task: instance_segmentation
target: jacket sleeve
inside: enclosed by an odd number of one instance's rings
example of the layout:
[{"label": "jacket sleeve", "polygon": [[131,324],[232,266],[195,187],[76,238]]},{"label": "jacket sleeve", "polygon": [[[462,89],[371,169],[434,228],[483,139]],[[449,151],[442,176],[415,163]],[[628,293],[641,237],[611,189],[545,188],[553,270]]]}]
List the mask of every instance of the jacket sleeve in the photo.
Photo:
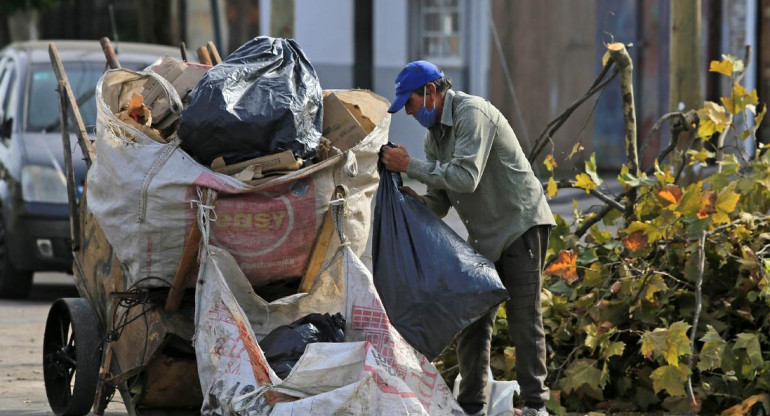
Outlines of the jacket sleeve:
[{"label": "jacket sleeve", "polygon": [[478,185],[486,164],[498,128],[483,111],[476,107],[468,107],[454,117],[455,148],[451,160],[447,163],[442,163],[435,158],[424,161],[411,158],[406,172],[409,176],[426,184],[429,189],[447,190],[460,193],[473,193]]},{"label": "jacket sleeve", "polygon": [[[444,190],[434,188],[428,185],[426,194],[422,196],[425,199],[426,205],[436,215],[441,218],[445,217],[449,210],[451,204],[448,196]],[[437,159],[434,148],[429,143],[426,137],[424,149],[428,163],[434,163]]]}]

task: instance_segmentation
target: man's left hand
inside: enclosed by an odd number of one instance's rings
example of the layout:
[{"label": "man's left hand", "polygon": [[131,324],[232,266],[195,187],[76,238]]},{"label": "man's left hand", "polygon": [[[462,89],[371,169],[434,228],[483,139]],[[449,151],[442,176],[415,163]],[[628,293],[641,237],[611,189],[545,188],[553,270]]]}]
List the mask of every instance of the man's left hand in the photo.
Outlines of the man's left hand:
[{"label": "man's left hand", "polygon": [[407,151],[403,145],[399,145],[394,148],[387,146],[382,146],[382,160],[385,166],[389,171],[396,172],[406,172],[410,159],[411,159]]}]

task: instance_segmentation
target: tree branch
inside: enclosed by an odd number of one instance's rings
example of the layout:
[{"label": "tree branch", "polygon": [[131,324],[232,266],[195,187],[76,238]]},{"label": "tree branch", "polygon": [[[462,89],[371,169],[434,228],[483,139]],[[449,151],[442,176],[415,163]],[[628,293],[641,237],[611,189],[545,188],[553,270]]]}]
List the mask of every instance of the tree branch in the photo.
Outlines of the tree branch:
[{"label": "tree branch", "polygon": [[616,69],[608,79],[602,81],[612,65],[612,61],[608,61],[599,75],[587,92],[572,104],[544,127],[534,144],[533,149],[528,158],[531,164],[542,153],[547,143],[551,142],[552,135],[559,129],[575,110],[584,102],[612,81],[619,71]]}]

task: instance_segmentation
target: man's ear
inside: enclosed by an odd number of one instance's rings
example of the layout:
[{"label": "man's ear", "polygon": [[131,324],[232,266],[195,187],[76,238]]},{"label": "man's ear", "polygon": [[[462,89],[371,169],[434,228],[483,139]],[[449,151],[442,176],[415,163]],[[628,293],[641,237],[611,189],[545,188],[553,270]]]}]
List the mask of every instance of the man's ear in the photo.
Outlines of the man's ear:
[{"label": "man's ear", "polygon": [[430,81],[427,85],[427,94],[436,94],[437,89],[436,88],[435,84],[431,82]]}]

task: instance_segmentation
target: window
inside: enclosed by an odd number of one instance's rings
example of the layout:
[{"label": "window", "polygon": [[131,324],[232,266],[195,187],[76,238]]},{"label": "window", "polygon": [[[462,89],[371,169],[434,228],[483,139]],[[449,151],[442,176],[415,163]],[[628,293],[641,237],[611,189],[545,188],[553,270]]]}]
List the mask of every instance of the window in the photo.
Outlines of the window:
[{"label": "window", "polygon": [[461,15],[461,0],[422,0],[420,4],[419,17],[419,54],[421,58],[438,62],[460,60],[462,56]]}]

